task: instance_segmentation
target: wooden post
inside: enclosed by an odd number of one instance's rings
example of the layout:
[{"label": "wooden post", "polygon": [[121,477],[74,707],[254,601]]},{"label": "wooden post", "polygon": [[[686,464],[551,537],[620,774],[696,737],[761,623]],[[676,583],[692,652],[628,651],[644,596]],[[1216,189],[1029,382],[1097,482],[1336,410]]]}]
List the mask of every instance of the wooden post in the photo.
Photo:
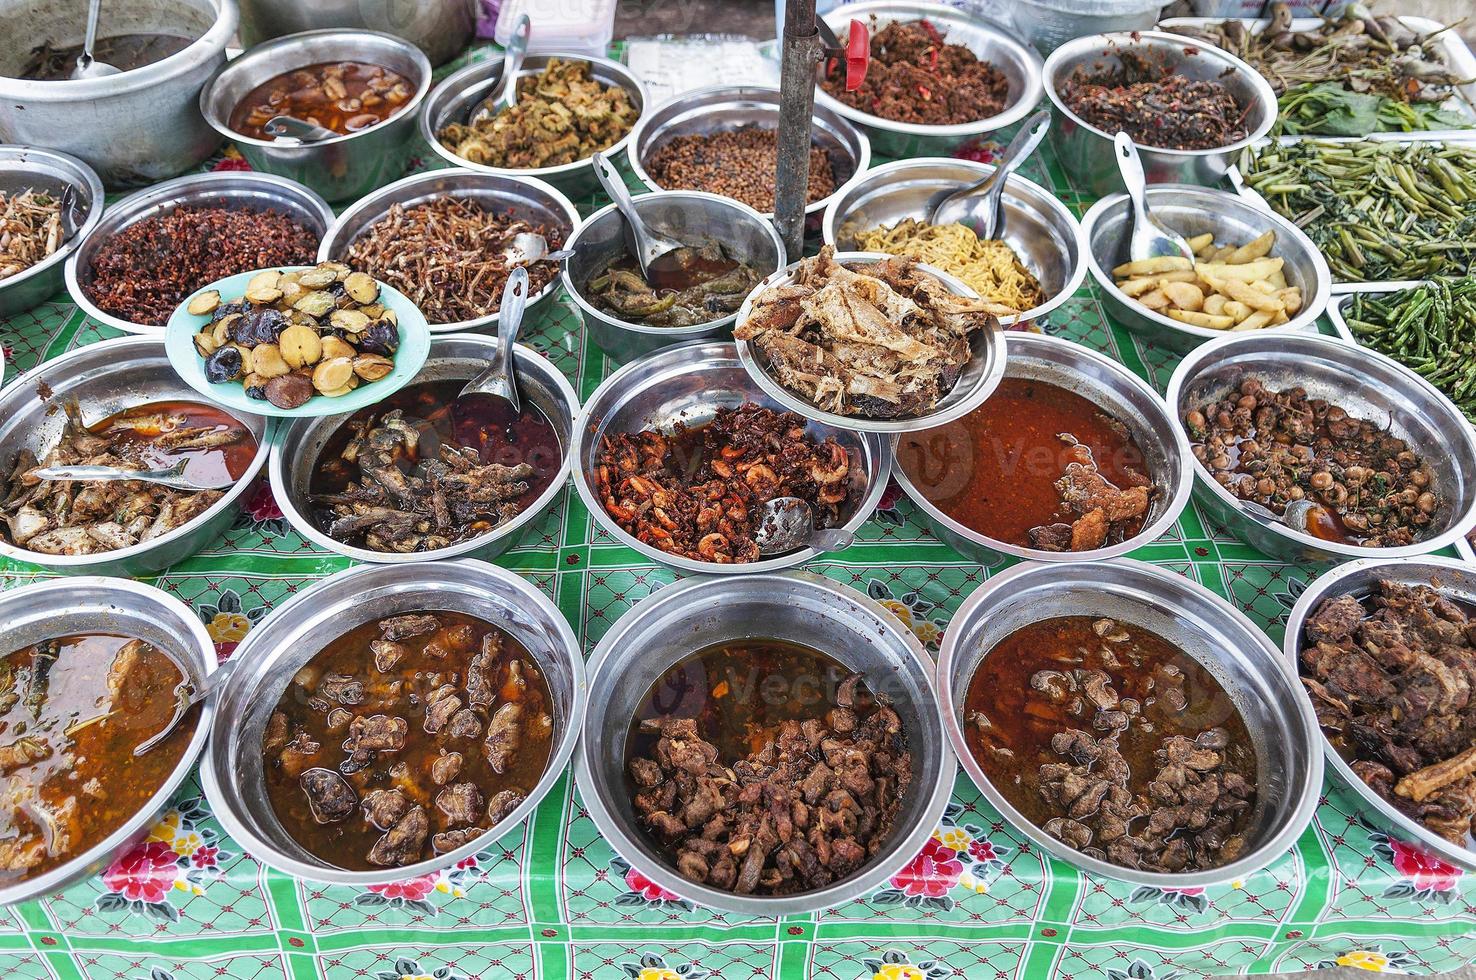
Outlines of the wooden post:
[{"label": "wooden post", "polygon": [[807,196],[816,67],[823,51],[815,22],[815,0],[786,0],[785,20],[781,45],[781,92],[775,191],[775,221],[790,263],[802,258]]}]

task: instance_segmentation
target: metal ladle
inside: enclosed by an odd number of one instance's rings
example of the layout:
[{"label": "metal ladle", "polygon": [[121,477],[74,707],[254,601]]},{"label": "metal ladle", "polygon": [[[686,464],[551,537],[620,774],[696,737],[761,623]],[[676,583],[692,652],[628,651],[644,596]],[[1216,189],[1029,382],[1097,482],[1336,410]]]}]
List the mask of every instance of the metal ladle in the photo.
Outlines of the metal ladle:
[{"label": "metal ladle", "polygon": [[1308,533],[1308,517],[1320,504],[1305,498],[1288,502],[1282,514],[1277,514],[1269,508],[1255,501],[1242,499],[1237,501],[1242,511],[1254,519],[1264,524],[1281,524],[1293,530],[1304,534]]},{"label": "metal ladle", "polygon": [[228,476],[218,477],[215,481],[199,482],[186,476],[190,459],[182,459],[172,466],[154,469],[132,470],[107,465],[67,465],[43,467],[30,470],[27,475],[50,481],[137,481],[154,483],[185,491],[198,491],[223,488],[234,485],[236,481]]},{"label": "metal ladle", "polygon": [[654,231],[642,220],[626,187],[618,172],[603,154],[596,152],[593,157],[593,164],[601,184],[624,219],[624,235],[628,249],[637,260],[643,277],[648,284],[651,280],[650,266],[658,258],[685,246],[682,242]]},{"label": "metal ladle", "polygon": [[76,80],[99,78],[120,74],[121,70],[113,65],[96,61],[93,55],[100,13],[101,0],[90,0],[82,53],[78,57],[70,78]]},{"label": "metal ladle", "polygon": [[490,95],[474,107],[468,118],[468,122],[473,125],[484,116],[494,116],[517,105],[518,75],[526,58],[531,30],[531,20],[526,12],[519,17],[505,50],[502,68],[497,84]]},{"label": "metal ladle", "polygon": [[487,399],[502,399],[512,406],[514,413],[521,413],[521,407],[514,371],[515,354],[513,349],[522,325],[529,289],[529,278],[526,268],[520,266],[512,270],[504,286],[499,311],[497,328],[499,345],[496,353],[486,369],[467,383],[453,404],[453,418],[457,421],[487,414],[474,411],[478,406],[485,405]]},{"label": "metal ladle", "polygon": [[274,138],[283,137],[292,138],[307,143],[332,139],[342,135],[334,131],[290,115],[277,115],[262,125],[263,132]]},{"label": "metal ladle", "polygon": [[544,260],[557,262],[572,257],[575,253],[573,249],[561,249],[550,252],[548,240],[542,235],[531,231],[516,234],[512,242],[502,253],[504,264],[510,266],[522,264],[529,265]]},{"label": "metal ladle", "polygon": [[1135,261],[1166,256],[1180,256],[1192,262],[1195,257],[1186,240],[1150,213],[1146,197],[1146,179],[1144,169],[1135,144],[1125,132],[1119,131],[1114,138],[1117,159],[1123,180],[1134,210],[1134,217],[1129,245],[1129,259]]},{"label": "metal ladle", "polygon": [[142,756],[169,736],[178,725],[191,707],[198,703],[202,703],[224,686],[233,672],[236,665],[234,661],[221,664],[198,684],[190,678],[190,673],[186,666],[176,663],[185,679],[178,684],[174,691],[176,701],[174,713],[161,730],[137,746],[132,753],[136,757]]},{"label": "metal ladle", "polygon": [[761,510],[754,538],[761,555],[769,556],[787,553],[803,547],[809,547],[821,552],[840,551],[850,546],[855,540],[854,533],[840,529],[817,529],[814,525],[813,512],[807,501],[797,497],[787,496],[770,499]]},{"label": "metal ladle", "polygon": [[960,223],[972,228],[981,240],[998,239],[1002,233],[1004,223],[1002,196],[1008,178],[1028,157],[1045,137],[1050,125],[1050,112],[1042,109],[1029,118],[1007,147],[991,173],[978,182],[961,189],[938,192],[930,198],[925,220],[929,225]]}]

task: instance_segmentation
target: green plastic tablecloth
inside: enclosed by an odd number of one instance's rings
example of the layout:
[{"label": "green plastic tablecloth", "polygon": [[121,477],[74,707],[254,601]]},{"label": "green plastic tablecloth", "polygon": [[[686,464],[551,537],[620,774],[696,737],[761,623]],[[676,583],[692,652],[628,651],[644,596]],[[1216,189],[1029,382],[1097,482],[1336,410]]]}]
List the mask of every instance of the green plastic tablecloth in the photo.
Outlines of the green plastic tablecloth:
[{"label": "green plastic tablecloth", "polygon": [[[297,880],[264,868],[221,832],[192,776],[146,841],[121,854],[103,874],[46,899],[0,910],[0,977],[171,980],[302,978],[560,978],[587,980],[693,980],[698,977],[838,980],[1045,977],[1153,980],[1351,965],[1387,972],[1426,973],[1448,970],[1476,959],[1476,880],[1403,842],[1330,776],[1313,821],[1293,851],[1245,879],[1206,889],[1158,890],[1087,876],[1043,853],[1003,819],[960,772],[946,817],[923,853],[883,889],[842,907],[782,919],[741,917],[698,908],[659,891],[611,851],[586,814],[567,773],[527,822],[454,870],[363,891]],[[264,484],[250,494],[245,515],[217,544],[150,581],[196,608],[223,658],[283,598],[352,562],[314,548],[292,531]],[[930,534],[920,514],[892,487],[852,548],[805,566],[883,601],[935,652],[952,613],[988,576],[1008,566],[968,562]],[[588,652],[623,612],[679,575],[613,542],[569,488],[521,544],[498,560],[544,590],[569,618]],[[1172,531],[1132,555],[1171,568],[1229,599],[1279,642],[1287,613],[1310,573],[1266,558],[1215,527],[1191,504]],[[24,384],[27,370],[68,350],[114,336],[61,296],[0,326],[7,364],[5,384]],[[1178,355],[1146,345],[1106,318],[1090,281],[1045,328],[1115,357],[1162,389]],[[527,329],[525,340],[557,364],[584,398],[615,368],[586,337],[573,303],[562,296]],[[1045,146],[1024,172],[1058,192],[1079,216],[1086,207]],[[0,561],[0,588],[16,588],[49,576],[42,568]]]}]

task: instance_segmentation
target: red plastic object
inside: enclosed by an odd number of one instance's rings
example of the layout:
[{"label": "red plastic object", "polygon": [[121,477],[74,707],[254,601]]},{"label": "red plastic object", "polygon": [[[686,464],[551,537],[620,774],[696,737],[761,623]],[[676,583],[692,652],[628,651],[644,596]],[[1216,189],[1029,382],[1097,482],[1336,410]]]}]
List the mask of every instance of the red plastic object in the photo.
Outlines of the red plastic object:
[{"label": "red plastic object", "polygon": [[858,20],[851,19],[849,29],[849,34],[846,51],[846,75],[845,88],[848,92],[858,90],[864,82],[869,64],[869,33],[865,24]]}]

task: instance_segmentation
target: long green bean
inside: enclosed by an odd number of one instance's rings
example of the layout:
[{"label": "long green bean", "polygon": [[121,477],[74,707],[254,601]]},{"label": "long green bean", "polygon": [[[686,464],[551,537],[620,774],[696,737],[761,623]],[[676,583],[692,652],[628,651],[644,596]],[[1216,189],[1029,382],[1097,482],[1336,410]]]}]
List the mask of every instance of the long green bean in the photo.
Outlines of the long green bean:
[{"label": "long green bean", "polygon": [[1458,278],[1436,277],[1413,288],[1386,293],[1356,293],[1347,305],[1344,320],[1358,341],[1407,365],[1452,399],[1469,420],[1476,424],[1476,277],[1468,276]]}]

